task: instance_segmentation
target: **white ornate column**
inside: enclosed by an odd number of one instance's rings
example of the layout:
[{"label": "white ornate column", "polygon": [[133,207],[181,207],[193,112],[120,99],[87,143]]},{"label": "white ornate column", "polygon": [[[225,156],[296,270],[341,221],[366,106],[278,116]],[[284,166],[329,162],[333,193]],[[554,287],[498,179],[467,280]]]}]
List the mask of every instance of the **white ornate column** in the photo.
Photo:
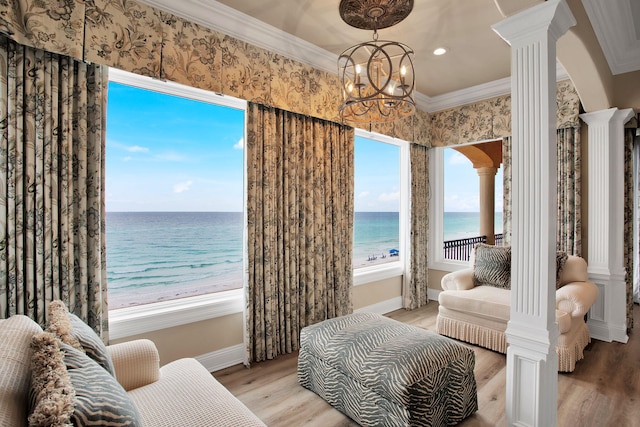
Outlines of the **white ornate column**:
[{"label": "white ornate column", "polygon": [[598,298],[589,313],[588,325],[592,337],[608,342],[615,341],[626,343],[628,339],[626,331],[626,293],[624,255],[624,159],[624,124],[635,115],[632,109],[620,110],[612,108],[605,110],[579,115],[588,124],[588,270],[590,279],[598,286],[599,293]]},{"label": "white ornate column", "polygon": [[511,85],[512,101],[512,228],[511,311],[506,333],[509,345],[507,353],[506,410],[509,425],[526,426],[555,426],[557,422],[557,356],[555,349],[559,332],[555,319],[555,268],[557,203],[556,166],[556,41],[576,22],[565,0],[551,0],[517,14],[492,27],[512,47]]}]

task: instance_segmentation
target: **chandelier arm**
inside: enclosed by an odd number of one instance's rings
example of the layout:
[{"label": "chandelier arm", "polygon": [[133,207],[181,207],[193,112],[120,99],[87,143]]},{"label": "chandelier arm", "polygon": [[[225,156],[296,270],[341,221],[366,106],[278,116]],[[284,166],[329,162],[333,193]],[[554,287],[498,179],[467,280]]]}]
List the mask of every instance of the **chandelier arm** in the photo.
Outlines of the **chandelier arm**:
[{"label": "chandelier arm", "polygon": [[378,39],[378,29],[394,25],[406,18],[413,8],[413,0],[379,0],[368,2],[360,0],[340,0],[340,15],[350,25],[360,28],[373,30],[373,40],[355,45],[344,51],[338,60],[339,75],[343,94],[343,102],[339,109],[340,115],[344,121],[359,122],[386,122],[410,116],[415,113],[415,102],[413,98],[415,75],[412,58],[414,53],[412,49],[399,42]]}]

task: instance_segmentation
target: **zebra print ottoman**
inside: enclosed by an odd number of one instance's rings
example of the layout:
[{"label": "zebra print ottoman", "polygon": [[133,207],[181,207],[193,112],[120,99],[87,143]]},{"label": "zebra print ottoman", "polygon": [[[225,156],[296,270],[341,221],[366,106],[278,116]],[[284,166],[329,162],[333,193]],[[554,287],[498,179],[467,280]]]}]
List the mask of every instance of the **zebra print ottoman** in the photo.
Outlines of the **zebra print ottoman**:
[{"label": "zebra print ottoman", "polygon": [[298,362],[298,380],[301,385],[313,391],[334,407],[363,426],[437,426],[457,424],[477,410],[477,391],[474,373],[475,357],[473,351],[449,338],[372,313],[358,313],[328,320],[303,328],[300,337],[301,343]]}]

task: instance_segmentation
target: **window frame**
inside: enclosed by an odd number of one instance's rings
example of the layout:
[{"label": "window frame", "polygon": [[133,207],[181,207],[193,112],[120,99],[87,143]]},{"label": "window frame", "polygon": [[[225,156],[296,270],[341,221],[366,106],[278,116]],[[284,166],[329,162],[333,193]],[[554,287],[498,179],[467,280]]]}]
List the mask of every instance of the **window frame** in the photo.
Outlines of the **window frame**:
[{"label": "window frame", "polygon": [[372,266],[357,268],[353,268],[353,287],[373,282],[404,275],[406,270],[406,264],[409,258],[409,252],[410,215],[409,202],[410,192],[409,173],[410,169],[409,142],[377,133],[355,128],[355,136],[369,139],[378,142],[385,143],[399,147],[400,151],[400,181],[399,232],[399,256],[397,261]]},{"label": "window frame", "polygon": [[[451,146],[446,146],[442,147],[433,147],[430,151],[430,183],[431,193],[429,212],[430,217],[429,226],[430,239],[429,240],[429,268],[449,272],[465,269],[469,267],[468,261],[453,260],[444,258],[444,171],[445,167],[444,160],[444,150],[448,148],[454,148]],[[495,141],[495,139],[488,139],[455,145],[458,147],[478,144]]]},{"label": "window frame", "polygon": [[[135,335],[244,312],[244,289],[237,289],[117,309],[109,310],[109,339],[121,339]],[[392,262],[353,270],[353,287],[404,275],[406,270],[406,264],[410,258],[409,250],[410,216],[409,202],[410,192],[410,167],[409,142],[377,133],[356,128],[354,135],[400,147],[400,169],[399,260]],[[247,111],[247,101],[171,82],[133,74],[116,69],[109,68],[109,81],[139,88],[243,110]],[[244,155],[245,173],[246,175],[246,150]],[[243,198],[246,199],[246,180]],[[246,254],[246,236],[243,250]],[[246,273],[242,276],[246,282]],[[246,272],[246,255],[244,260]],[[243,210],[246,219],[246,209]],[[246,234],[246,220],[244,230]]]},{"label": "window frame", "polygon": [[[124,338],[138,334],[169,328],[241,312],[244,310],[244,289],[236,289],[135,306],[109,310],[109,333],[110,339],[117,339]],[[109,72],[109,81],[151,91],[242,110],[246,113],[247,105],[246,101],[216,93],[191,87],[168,81],[164,81],[119,70],[110,67]],[[246,175],[246,151],[243,150],[244,175]],[[246,238],[243,238],[243,253],[246,253]],[[246,178],[244,188],[243,200],[246,200]],[[246,115],[244,133],[246,138]],[[246,209],[243,207],[243,213],[246,218]],[[246,264],[242,269],[246,272]],[[246,233],[246,222],[244,233]]]}]

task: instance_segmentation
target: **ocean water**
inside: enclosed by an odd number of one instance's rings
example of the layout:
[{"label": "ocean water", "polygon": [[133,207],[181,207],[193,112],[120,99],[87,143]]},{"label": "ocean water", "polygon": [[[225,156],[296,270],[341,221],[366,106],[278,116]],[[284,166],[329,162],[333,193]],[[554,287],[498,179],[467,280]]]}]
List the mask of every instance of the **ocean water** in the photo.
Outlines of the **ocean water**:
[{"label": "ocean water", "polygon": [[399,216],[398,212],[354,212],[354,235],[353,264],[354,268],[365,266],[374,261],[377,263],[392,261],[398,259],[390,256],[390,250],[399,248]]},{"label": "ocean water", "polygon": [[[107,260],[107,273],[111,308],[121,307],[134,302],[127,299],[133,294],[140,304],[140,295],[150,292],[159,294],[164,289],[192,286],[198,283],[217,282],[224,284],[226,288],[241,287],[243,259],[243,213],[199,212],[108,212],[106,218]],[[167,294],[151,300],[171,299]],[[143,298],[144,302],[151,302],[149,296]],[[179,297],[179,291],[172,296]]]},{"label": "ocean water", "polygon": [[[106,217],[107,265],[110,305],[114,308],[218,290],[241,287],[243,274],[243,213],[236,212],[108,212]],[[354,216],[354,237],[353,264],[355,268],[397,260],[388,252],[399,247],[399,217],[397,212],[356,212]],[[445,240],[476,236],[479,228],[479,213],[445,213],[444,224]],[[496,234],[502,231],[502,214],[496,213]]]},{"label": "ocean water", "polygon": [[[475,237],[479,235],[480,223],[480,216],[479,212],[445,212],[443,220],[444,230],[444,241]],[[499,234],[502,233],[503,227],[503,217],[502,212],[495,212],[494,221],[495,234]]]}]

